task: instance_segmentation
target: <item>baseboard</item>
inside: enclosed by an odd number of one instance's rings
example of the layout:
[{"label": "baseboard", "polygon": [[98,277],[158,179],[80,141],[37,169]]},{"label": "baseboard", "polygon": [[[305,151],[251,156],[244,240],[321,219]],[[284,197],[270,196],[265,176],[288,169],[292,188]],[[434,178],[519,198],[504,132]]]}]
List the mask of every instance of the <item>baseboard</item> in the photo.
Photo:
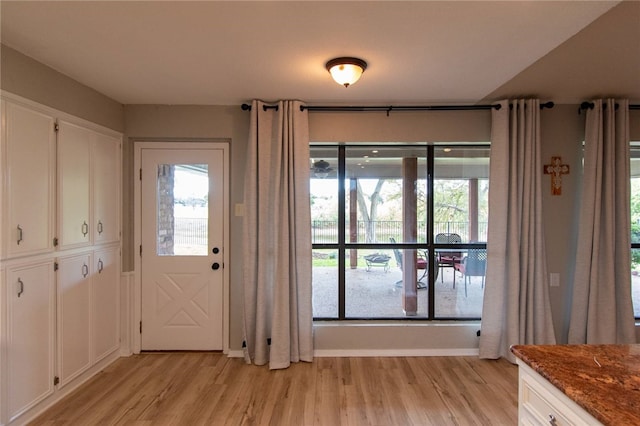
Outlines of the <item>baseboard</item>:
[{"label": "baseboard", "polygon": [[[381,349],[323,349],[314,351],[314,356],[319,358],[324,357],[421,357],[444,356],[479,356],[479,350],[471,348],[469,349],[388,349],[389,350]],[[227,355],[230,358],[243,358],[244,354],[242,350],[230,350]]]},{"label": "baseboard", "polygon": [[402,357],[421,357],[444,356],[478,356],[479,352],[478,349],[469,348],[471,349],[381,349],[323,349],[314,351],[314,357]]}]

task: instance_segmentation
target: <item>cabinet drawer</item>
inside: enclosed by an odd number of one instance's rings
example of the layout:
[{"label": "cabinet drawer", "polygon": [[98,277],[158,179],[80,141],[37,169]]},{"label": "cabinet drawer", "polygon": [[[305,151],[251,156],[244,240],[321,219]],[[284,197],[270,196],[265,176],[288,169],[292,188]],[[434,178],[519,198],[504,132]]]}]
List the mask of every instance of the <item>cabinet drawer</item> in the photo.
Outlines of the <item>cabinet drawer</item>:
[{"label": "cabinet drawer", "polygon": [[602,425],[583,408],[535,371],[518,359],[519,371],[519,424],[524,425],[532,424],[543,425],[565,425],[588,426]]},{"label": "cabinet drawer", "polygon": [[533,421],[538,420],[532,424],[566,426],[574,424],[561,414],[564,410],[560,407],[554,405],[537,392],[526,382],[523,382],[522,397],[522,408],[532,415],[528,417]]}]

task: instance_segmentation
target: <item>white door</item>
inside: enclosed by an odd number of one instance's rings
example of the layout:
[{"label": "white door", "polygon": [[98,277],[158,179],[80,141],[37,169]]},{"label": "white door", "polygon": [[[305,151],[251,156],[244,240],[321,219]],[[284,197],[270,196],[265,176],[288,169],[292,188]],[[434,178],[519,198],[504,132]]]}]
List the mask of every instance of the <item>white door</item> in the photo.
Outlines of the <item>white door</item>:
[{"label": "white door", "polygon": [[91,272],[92,258],[90,253],[85,253],[58,258],[59,267],[57,286],[57,303],[58,327],[57,331],[58,349],[58,369],[60,381],[60,387],[64,386],[91,366],[92,362],[91,349],[91,319],[92,315],[91,294]]},{"label": "white door", "polygon": [[54,119],[50,116],[6,101],[6,122],[2,124],[6,129],[6,138],[3,134],[6,157],[6,172],[5,177],[7,226],[6,231],[7,249],[10,256],[32,254],[53,249],[53,237],[54,197],[55,142]]},{"label": "white door", "polygon": [[157,149],[141,149],[141,285],[142,289],[141,312],[141,350],[223,350],[223,296],[224,188],[224,151],[220,149]]},{"label": "white door", "polygon": [[88,129],[60,120],[59,125],[57,149],[58,159],[57,171],[58,177],[58,209],[60,249],[63,249],[89,245],[91,236],[90,231],[90,160],[92,132]]},{"label": "white door", "polygon": [[95,363],[119,348],[120,333],[119,312],[119,284],[120,258],[118,245],[95,252],[93,258],[92,281],[92,323],[93,329],[92,350],[92,357]]},{"label": "white door", "polygon": [[53,259],[7,268],[6,276],[8,305],[7,322],[7,330],[8,336],[6,344],[8,393],[7,402],[9,421],[28,409],[54,392],[54,365],[55,305],[54,298],[55,284]]},{"label": "white door", "polygon": [[121,160],[120,149],[120,139],[112,136],[96,133],[94,135],[92,172],[93,180],[93,243],[98,244],[119,241],[120,235],[119,212],[120,208],[119,203],[113,201],[121,199],[119,195],[120,190],[119,185],[114,184],[116,177],[120,172],[119,164]]}]

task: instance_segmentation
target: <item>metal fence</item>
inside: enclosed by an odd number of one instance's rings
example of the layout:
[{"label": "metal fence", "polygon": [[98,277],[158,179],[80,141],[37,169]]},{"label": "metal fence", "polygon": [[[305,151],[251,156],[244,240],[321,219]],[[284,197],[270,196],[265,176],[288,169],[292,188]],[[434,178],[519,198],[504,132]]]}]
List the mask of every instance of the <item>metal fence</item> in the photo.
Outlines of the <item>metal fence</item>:
[{"label": "metal fence", "polygon": [[196,246],[208,246],[208,218],[174,218],[174,243],[177,247],[179,245]]},{"label": "metal fence", "polygon": [[[391,237],[400,242],[402,236],[402,221],[374,221],[370,222],[370,238],[367,240],[367,223],[364,221],[357,221],[357,233],[355,241],[363,243],[388,243]],[[338,224],[336,220],[312,220],[312,242],[320,244],[325,243],[337,243],[338,239]],[[469,222],[434,222],[434,234],[443,233],[455,233],[460,235],[463,243],[469,242]],[[487,235],[487,222],[478,222],[478,241],[486,241]],[[426,230],[426,222],[419,222],[417,225],[418,242],[425,242]],[[350,229],[348,221],[346,224],[346,236],[347,242],[351,241],[349,229]]]},{"label": "metal fence", "polygon": [[[207,236],[207,218],[175,218],[174,229],[174,245],[208,245]],[[369,234],[371,238],[367,241],[367,222],[358,220],[356,241],[363,243],[389,243],[391,237],[400,242],[402,235],[402,221],[371,221]],[[334,220],[312,220],[312,243],[338,243],[338,223]],[[469,222],[434,222],[434,233],[455,233],[460,235],[463,242],[469,242]],[[487,222],[478,222],[478,241],[486,241]],[[418,242],[425,242],[426,230],[426,222],[418,222]],[[347,241],[351,241],[349,231],[349,222],[346,226],[347,234]]]}]

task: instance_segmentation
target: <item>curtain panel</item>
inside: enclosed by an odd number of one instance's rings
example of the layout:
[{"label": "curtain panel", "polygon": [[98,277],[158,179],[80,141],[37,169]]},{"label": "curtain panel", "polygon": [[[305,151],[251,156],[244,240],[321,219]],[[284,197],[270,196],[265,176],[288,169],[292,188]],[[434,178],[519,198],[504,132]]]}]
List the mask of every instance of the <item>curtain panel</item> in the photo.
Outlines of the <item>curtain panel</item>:
[{"label": "curtain panel", "polygon": [[628,100],[599,99],[593,101],[594,107],[586,111],[585,132],[583,188],[581,204],[570,323],[568,341],[574,344],[616,344],[635,343],[634,317],[631,292],[630,215],[630,163],[629,106]]},{"label": "curtain panel", "polygon": [[537,99],[502,101],[500,110],[492,110],[492,131],[490,164],[489,215],[487,246],[487,265],[479,353],[480,357],[492,359],[503,357],[515,363],[515,358],[508,349],[514,344],[555,344],[555,338],[549,296],[545,244],[542,217],[542,181],[543,165],[541,160],[540,125],[540,105]]},{"label": "curtain panel", "polygon": [[245,206],[243,248],[245,256],[243,269],[244,315],[243,329],[244,335],[243,349],[246,362],[258,365],[269,364],[270,369],[286,368],[292,362],[313,360],[312,316],[312,258],[309,182],[310,176],[308,113],[300,110],[301,101],[280,101],[275,108],[266,108],[264,102],[253,100],[251,112],[251,124],[245,176],[244,201]]}]

